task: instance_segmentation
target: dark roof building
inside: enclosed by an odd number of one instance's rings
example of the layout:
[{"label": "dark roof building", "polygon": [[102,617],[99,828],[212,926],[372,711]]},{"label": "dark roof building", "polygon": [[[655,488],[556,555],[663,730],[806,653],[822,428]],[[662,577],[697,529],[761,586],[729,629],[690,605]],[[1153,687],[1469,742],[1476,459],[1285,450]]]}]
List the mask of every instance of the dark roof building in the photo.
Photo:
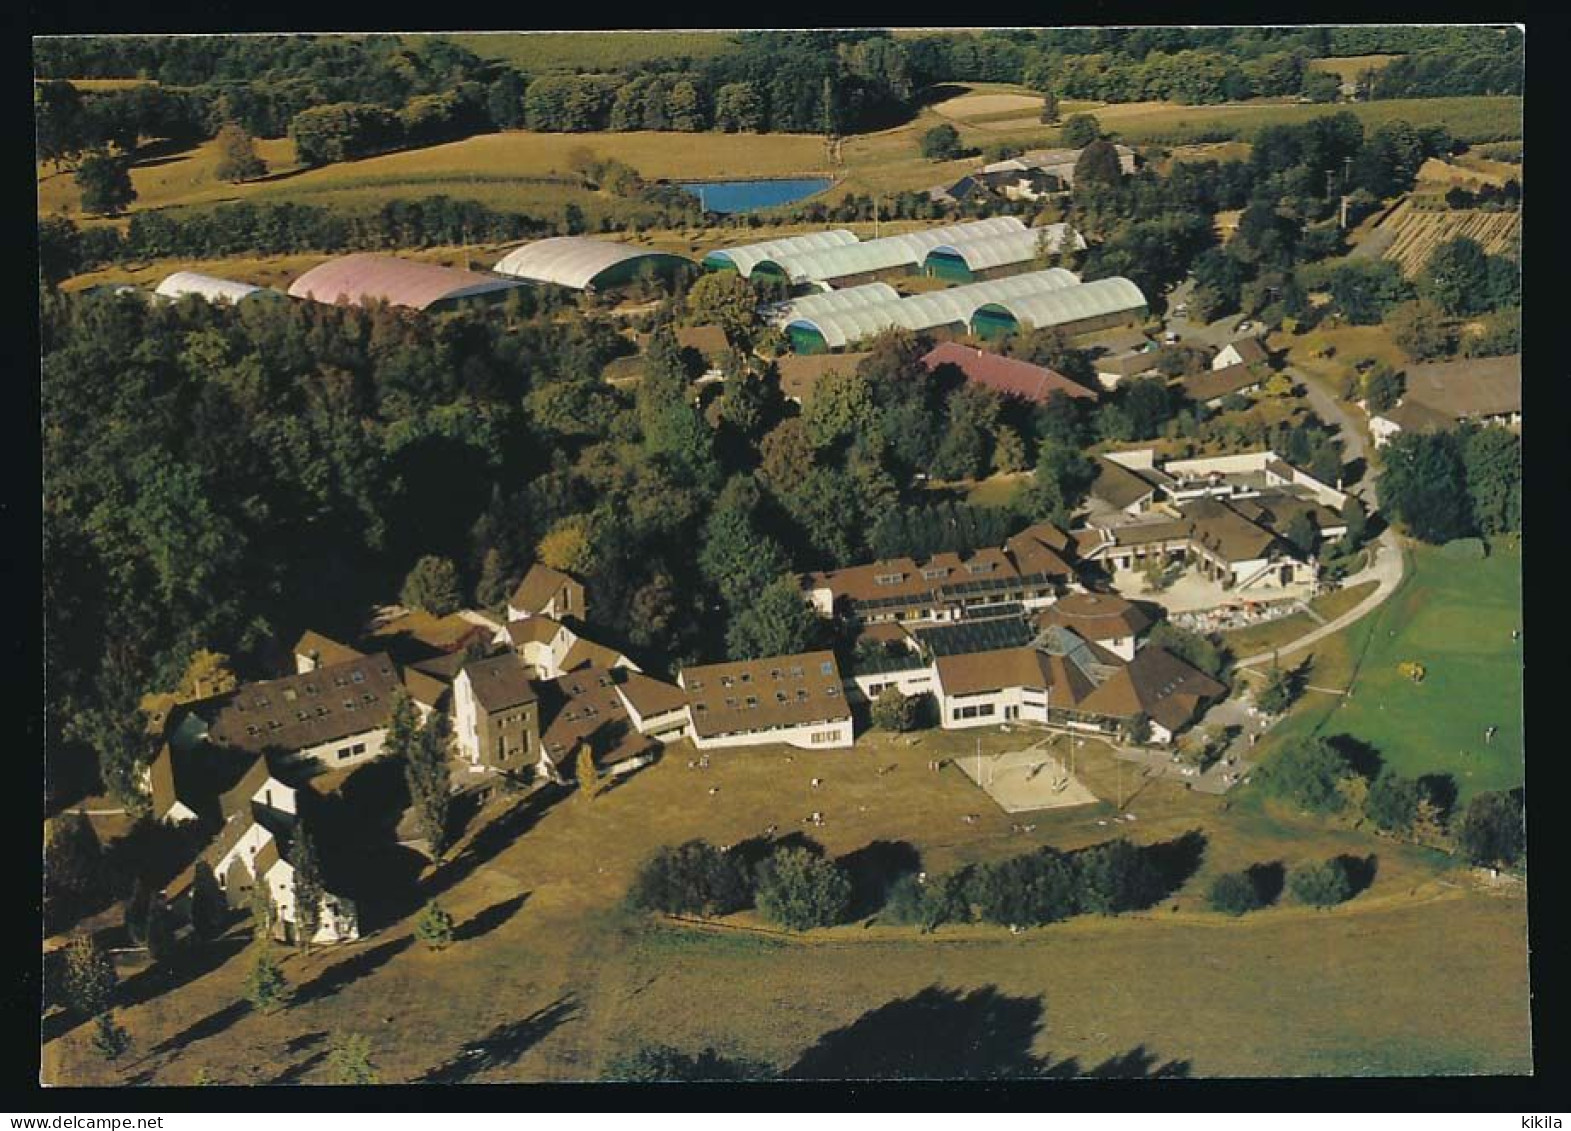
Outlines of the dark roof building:
[{"label": "dark roof building", "polygon": [[730,734],[802,727],[850,720],[850,712],[842,688],[842,679],[834,653],[826,651],[689,667],[680,672],[679,681],[688,698],[695,734],[701,738]]},{"label": "dark roof building", "polygon": [[1215,370],[1205,370],[1181,377],[1178,383],[1187,397],[1198,404],[1211,405],[1232,394],[1248,392],[1259,388],[1264,379],[1258,369],[1246,363],[1238,363]]},{"label": "dark roof building", "polygon": [[968,382],[990,389],[1002,395],[1016,397],[1038,404],[1046,403],[1051,396],[1063,395],[1078,399],[1096,400],[1098,393],[1051,369],[954,342],[943,342],[923,357],[922,363],[930,373],[945,365],[955,366]]},{"label": "dark roof building", "polygon": [[485,712],[493,714],[537,701],[538,695],[530,681],[528,668],[515,653],[505,652],[492,658],[465,663],[462,670],[469,680],[476,701]]},{"label": "dark roof building", "polygon": [[393,662],[380,653],[273,680],[242,685],[235,691],[212,701],[208,740],[219,745],[252,753],[294,753],[387,727],[394,695],[401,682]]}]

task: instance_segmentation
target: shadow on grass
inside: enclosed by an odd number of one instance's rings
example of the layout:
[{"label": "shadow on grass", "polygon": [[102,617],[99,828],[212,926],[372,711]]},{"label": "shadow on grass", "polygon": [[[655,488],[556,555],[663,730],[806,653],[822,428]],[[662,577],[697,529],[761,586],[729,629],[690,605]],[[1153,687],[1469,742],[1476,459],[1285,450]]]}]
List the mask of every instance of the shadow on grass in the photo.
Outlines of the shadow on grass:
[{"label": "shadow on grass", "polygon": [[167,962],[156,964],[122,983],[115,1002],[118,1007],[130,1007],[142,1004],[168,991],[187,984],[216,970],[248,945],[249,937],[234,937],[193,944]]},{"label": "shadow on grass", "polygon": [[523,1018],[500,1025],[484,1036],[464,1044],[450,1060],[427,1071],[415,1082],[433,1084],[459,1084],[482,1072],[515,1063],[523,1054],[558,1027],[578,1014],[578,1007],[571,997],[564,997]]},{"label": "shadow on grass", "polygon": [[288,1040],[284,1045],[284,1050],[289,1053],[296,1053],[321,1043],[327,1038],[328,1034],[326,1030],[319,1030],[298,1035]]},{"label": "shadow on grass", "polygon": [[439,867],[421,886],[418,899],[421,904],[446,892],[496,856],[535,826],[551,808],[572,791],[566,787],[548,784],[541,787],[480,829],[457,855]]},{"label": "shadow on grass", "polygon": [[1337,857],[1336,862],[1342,868],[1352,886],[1349,898],[1353,898],[1360,894],[1371,886],[1378,872],[1378,856],[1372,853],[1365,857],[1360,857],[1349,854],[1344,854]]},{"label": "shadow on grass", "polygon": [[305,1074],[326,1060],[329,1054],[328,1050],[323,1049],[315,1052],[266,1081],[267,1085],[281,1085],[298,1083]]},{"label": "shadow on grass", "polygon": [[1378,777],[1384,762],[1377,748],[1370,743],[1349,734],[1339,734],[1328,737],[1329,744],[1344,757],[1351,769],[1361,776],[1372,782]]},{"label": "shadow on grass", "polygon": [[903,875],[913,874],[921,870],[921,856],[910,842],[878,840],[839,858],[837,862],[849,875],[852,885],[852,897],[848,918],[852,920],[861,919],[876,912],[884,903],[891,885]]},{"label": "shadow on grass", "polygon": [[1279,900],[1285,887],[1286,868],[1281,861],[1252,864],[1244,873],[1252,886],[1260,907],[1271,906]]},{"label": "shadow on grass", "polygon": [[371,947],[329,966],[314,978],[298,987],[292,996],[292,1004],[298,1006],[321,1000],[335,995],[348,985],[381,967],[412,944],[412,936],[405,935]]},{"label": "shadow on grass", "polygon": [[455,942],[469,941],[484,936],[507,922],[517,911],[521,909],[529,897],[530,893],[524,892],[516,896],[499,902],[479,912],[455,928],[453,936]]},{"label": "shadow on grass", "polygon": [[1151,870],[1151,889],[1145,907],[1149,907],[1172,896],[1194,875],[1202,861],[1207,842],[1205,835],[1199,829],[1193,829],[1171,840],[1146,846],[1140,850]]},{"label": "shadow on grass", "polygon": [[160,1042],[149,1049],[149,1055],[158,1055],[183,1049],[190,1044],[222,1033],[252,1010],[247,1000],[239,1000],[219,1009]]},{"label": "shadow on grass", "polygon": [[785,1078],[814,1080],[863,1079],[1156,1078],[1179,1078],[1190,1074],[1188,1061],[1159,1062],[1143,1044],[1087,1070],[1073,1057],[1056,1062],[1031,1050],[1043,1026],[1044,1009],[1041,997],[1011,997],[990,986],[965,992],[932,985],[909,997],[893,1000],[862,1015],[848,1026],[825,1033],[784,1074]]}]

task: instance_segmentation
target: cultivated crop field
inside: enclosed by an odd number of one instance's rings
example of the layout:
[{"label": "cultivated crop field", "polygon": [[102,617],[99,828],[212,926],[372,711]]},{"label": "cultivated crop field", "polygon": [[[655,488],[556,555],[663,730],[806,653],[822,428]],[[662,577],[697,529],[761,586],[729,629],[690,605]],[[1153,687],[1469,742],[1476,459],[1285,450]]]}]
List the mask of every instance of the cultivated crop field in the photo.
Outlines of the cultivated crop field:
[{"label": "cultivated crop field", "polygon": [[1398,262],[1405,276],[1412,277],[1420,273],[1437,247],[1452,239],[1464,236],[1475,239],[1488,254],[1502,254],[1512,250],[1520,239],[1521,214],[1512,211],[1454,210],[1432,210],[1415,208],[1409,199],[1397,206],[1376,231],[1393,232],[1392,241],[1383,253],[1383,257]]},{"label": "cultivated crop field", "polygon": [[[1372,744],[1384,762],[1401,774],[1449,773],[1456,781],[1462,803],[1477,792],[1513,788],[1524,780],[1522,642],[1511,638],[1512,629],[1523,629],[1520,547],[1496,540],[1485,560],[1458,562],[1436,548],[1416,545],[1410,549],[1411,574],[1382,606],[1350,629],[1316,645],[1309,683],[1333,689],[1355,688],[1352,699],[1312,693],[1275,733],[1272,743],[1303,733],[1348,734]],[[1424,682],[1414,684],[1397,670],[1403,661],[1416,661],[1427,668]],[[1491,742],[1483,733],[1488,726],[1499,727]]]},{"label": "cultivated crop field", "polygon": [[1356,81],[1360,76],[1369,71],[1378,71],[1402,56],[1393,54],[1370,54],[1355,56],[1336,56],[1309,60],[1307,66],[1309,70],[1335,74],[1342,81]]}]

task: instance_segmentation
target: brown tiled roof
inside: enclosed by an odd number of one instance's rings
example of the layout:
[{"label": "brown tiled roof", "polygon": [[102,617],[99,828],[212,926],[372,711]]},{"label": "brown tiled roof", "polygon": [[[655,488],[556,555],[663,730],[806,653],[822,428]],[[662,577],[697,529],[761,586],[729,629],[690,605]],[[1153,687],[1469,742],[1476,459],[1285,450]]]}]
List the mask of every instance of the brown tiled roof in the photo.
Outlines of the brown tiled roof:
[{"label": "brown tiled roof", "polygon": [[450,684],[413,666],[405,666],[402,671],[403,684],[411,699],[416,702],[433,709],[440,709],[450,692]]},{"label": "brown tiled roof", "polygon": [[1217,370],[1206,370],[1180,378],[1179,382],[1185,394],[1192,400],[1203,404],[1212,400],[1259,386],[1264,379],[1248,363],[1239,363]]},{"label": "brown tiled roof", "polygon": [[[863,565],[809,575],[810,588],[830,588],[837,598],[847,598],[853,601],[868,601],[902,597],[917,599],[936,598],[935,591],[943,586],[983,579],[1020,577],[1015,566],[1001,549],[984,548],[967,555],[950,552],[939,553],[922,562],[909,558],[884,559]],[[899,575],[899,580],[880,584],[879,577],[890,578]]]},{"label": "brown tiled roof", "polygon": [[826,651],[689,667],[682,672],[681,681],[691,709],[696,732],[702,736],[740,731],[797,726],[823,721],[838,721],[851,717],[843,692],[841,675],[833,653]]},{"label": "brown tiled roof", "polygon": [[1097,475],[1090,488],[1090,494],[1112,507],[1120,510],[1153,493],[1155,489],[1153,485],[1137,473],[1111,460],[1096,456]]},{"label": "brown tiled roof", "polygon": [[247,684],[213,702],[217,708],[209,729],[209,740],[235,749],[255,753],[298,750],[386,727],[399,677],[390,658],[380,653],[273,680]]},{"label": "brown tiled roof", "polygon": [[462,670],[468,677],[477,703],[488,714],[536,701],[537,694],[528,677],[528,668],[515,653],[507,652],[495,657],[466,663]]},{"label": "brown tiled roof", "polygon": [[1179,730],[1191,720],[1202,703],[1226,692],[1224,686],[1163,648],[1146,647],[1089,695],[1080,705],[1083,710],[1115,718],[1128,718],[1142,712],[1172,732]]},{"label": "brown tiled roof", "polygon": [[947,696],[980,694],[1015,687],[1045,688],[1052,678],[1044,668],[1045,655],[1028,646],[990,651],[936,657],[935,664],[939,684]]},{"label": "brown tiled roof", "polygon": [[[714,323],[695,326],[681,326],[673,328],[679,349],[692,349],[710,361],[722,357],[730,351],[730,345],[722,328]],[[638,346],[641,351],[647,351],[652,334],[638,334]]]},{"label": "brown tiled roof", "polygon": [[540,684],[543,714],[549,720],[541,737],[547,756],[560,766],[570,769],[573,756],[580,743],[589,741],[598,763],[610,765],[648,750],[651,740],[637,732],[617,691],[618,681],[614,673],[602,667],[589,667]]},{"label": "brown tiled roof", "polygon": [[1338,513],[1310,498],[1302,498],[1284,491],[1270,491],[1251,498],[1234,500],[1231,505],[1245,518],[1283,536],[1296,514],[1305,514],[1317,530],[1345,525],[1345,521]]},{"label": "brown tiled roof", "polygon": [[563,627],[560,622],[550,617],[538,614],[519,620],[509,621],[506,627],[510,641],[516,647],[526,643],[548,643]]},{"label": "brown tiled roof", "polygon": [[580,637],[569,649],[563,658],[561,665],[562,670],[569,671],[591,666],[612,667],[627,659],[624,655],[615,649]]},{"label": "brown tiled roof", "polygon": [[226,819],[231,814],[249,815],[252,811],[250,802],[252,797],[272,775],[265,758],[257,757],[237,783],[219,796],[219,809]]},{"label": "brown tiled roof", "polygon": [[1074,577],[1074,569],[1064,555],[1072,552],[1068,535],[1050,524],[1043,523],[1032,526],[1008,539],[1004,547],[1012,558],[1019,573],[1025,575],[1041,573],[1059,577]]},{"label": "brown tiled roof", "polygon": [[1054,370],[973,347],[964,346],[954,342],[943,342],[920,359],[930,373],[943,365],[953,365],[963,373],[967,382],[988,388],[1002,395],[1017,397],[1038,404],[1046,403],[1051,396],[1060,394],[1079,399],[1095,400],[1099,394]]},{"label": "brown tiled roof", "polygon": [[1181,504],[1179,510],[1191,524],[1191,537],[1217,554],[1224,560],[1231,562],[1264,558],[1276,538],[1271,532],[1251,522],[1226,504],[1216,499],[1203,498]]},{"label": "brown tiled roof", "polygon": [[540,563],[536,563],[529,570],[509,600],[510,606],[534,613],[540,612],[563,588],[579,585],[577,581],[566,574]]},{"label": "brown tiled roof", "polygon": [[[1398,412],[1409,405],[1420,406],[1454,421],[1463,419],[1520,413],[1522,406],[1522,375],[1520,354],[1500,357],[1471,359],[1413,366],[1406,370],[1404,396]],[[1391,411],[1386,417],[1397,419]]]},{"label": "brown tiled roof", "polygon": [[[1244,363],[1249,364],[1263,362],[1269,360],[1269,354],[1265,347],[1256,337],[1244,337],[1227,344],[1233,347]],[[1221,350],[1227,349],[1225,344]]]},{"label": "brown tiled roof", "polygon": [[782,355],[775,362],[783,394],[804,404],[810,400],[817,383],[830,372],[845,374],[853,373],[862,359],[869,356],[869,352],[849,352],[840,354],[829,353],[810,355]]},{"label": "brown tiled roof", "polygon": [[149,766],[150,795],[154,819],[161,819],[180,799],[176,789],[173,762],[173,751],[166,741],[161,745],[157,754]]},{"label": "brown tiled roof", "polygon": [[640,716],[644,718],[661,715],[681,708],[687,703],[687,696],[681,688],[638,672],[621,671],[618,686]]},{"label": "brown tiled roof", "polygon": [[1118,547],[1145,545],[1189,538],[1191,531],[1191,523],[1180,520],[1131,523],[1110,528],[1114,543]]},{"label": "brown tiled roof", "polygon": [[1155,371],[1160,354],[1156,351],[1148,351],[1106,356],[1096,359],[1095,366],[1096,372],[1113,374],[1122,377],[1133,377]]},{"label": "brown tiled roof", "polygon": [[1066,595],[1040,613],[1037,619],[1038,626],[1057,625],[1071,629],[1086,640],[1101,641],[1139,634],[1151,625],[1151,618],[1138,606],[1116,594],[1086,592]]},{"label": "brown tiled roof", "polygon": [[294,645],[293,654],[299,656],[314,657],[321,666],[329,665],[363,657],[364,653],[330,638],[311,630],[306,630]]},{"label": "brown tiled roof", "polygon": [[275,837],[271,837],[263,843],[252,860],[253,874],[259,878],[265,876],[272,867],[282,858],[279,843]]}]

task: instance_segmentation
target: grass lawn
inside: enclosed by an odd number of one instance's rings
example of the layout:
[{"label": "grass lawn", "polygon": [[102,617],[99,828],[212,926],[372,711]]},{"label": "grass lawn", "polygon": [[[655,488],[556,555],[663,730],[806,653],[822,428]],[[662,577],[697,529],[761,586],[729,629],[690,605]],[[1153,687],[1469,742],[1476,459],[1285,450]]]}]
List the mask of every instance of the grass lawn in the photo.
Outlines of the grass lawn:
[{"label": "grass lawn", "polygon": [[654,59],[686,58],[705,59],[735,50],[735,33],[722,31],[678,32],[600,31],[532,33],[506,32],[445,34],[441,36],[485,58],[504,61],[534,75],[551,71],[611,70]]},{"label": "grass lawn", "polygon": [[[1355,830],[1282,818],[1135,775],[1094,742],[1077,750],[1078,775],[1101,798],[1123,788],[1137,823],[1113,823],[1110,803],[1038,814],[1025,835],[953,766],[933,774],[929,759],[1017,749],[1036,736],[992,731],[865,737],[853,751],[720,751],[707,772],[688,769],[688,746],[588,803],[571,796],[544,810],[503,797],[476,817],[444,863],[395,914],[368,917],[373,934],[355,945],[283,959],[297,1002],[268,1017],[237,1005],[249,960],[237,950],[217,952],[173,989],[145,995],[129,980],[132,1002],[116,1012],[137,1043],[128,1060],[110,1067],[92,1053],[85,1025],[45,1043],[43,1078],[54,1083],[188,1083],[205,1067],[221,1082],[324,1081],[329,1042],[350,1031],[367,1034],[384,1081],[587,1079],[630,1043],[658,1040],[695,1050],[707,1044],[784,1068],[827,1031],[848,1025],[866,1012],[935,986],[972,995],[953,1023],[984,1023],[972,1007],[993,993],[1009,998],[1010,1042],[1057,1063],[1073,1057],[1083,1070],[1141,1048],[1160,1063],[1183,1060],[1195,1075],[1402,1071],[1447,1066],[1474,1072],[1523,1072],[1528,1066],[1523,900],[1478,892],[1436,855],[1381,842],[1374,884],[1337,912],[1314,912],[1286,903],[1235,922],[1203,909],[1204,890],[1215,873],[1269,860],[1292,864],[1339,853],[1367,855],[1376,844]],[[1050,843],[1070,850],[1123,833],[1142,843],[1169,842],[1195,829],[1206,839],[1204,855],[1188,882],[1153,911],[1114,919],[1084,918],[1015,936],[994,927],[947,927],[926,938],[907,928],[862,922],[798,938],[733,929],[656,925],[618,907],[634,869],[653,847],[699,836],[724,844],[759,834],[768,823],[789,834],[816,808],[827,823],[812,832],[830,854],[844,856],[877,841],[907,841],[933,873]],[[459,923],[459,942],[434,955],[410,938],[415,906],[434,893]],[[415,873],[410,852],[388,845],[380,874]]]},{"label": "grass lawn", "polygon": [[1351,56],[1329,57],[1309,60],[1307,66],[1308,70],[1326,72],[1334,74],[1343,81],[1355,81],[1364,73],[1371,70],[1377,71],[1382,69],[1394,60],[1403,56],[1392,54],[1376,54]]},{"label": "grass lawn", "polygon": [[[1302,733],[1348,734],[1373,745],[1386,765],[1407,776],[1446,772],[1455,779],[1462,803],[1477,792],[1512,788],[1524,782],[1522,708],[1521,642],[1511,640],[1511,630],[1522,628],[1521,550],[1496,541],[1487,560],[1462,562],[1445,557],[1436,547],[1414,546],[1410,555],[1411,575],[1386,603],[1352,628],[1316,646],[1310,682],[1318,686],[1355,689],[1352,699],[1313,695],[1275,731],[1272,744]],[[1416,685],[1400,674],[1396,666],[1407,659],[1423,664],[1428,674]],[[1500,730],[1486,745],[1484,731],[1491,724]]]},{"label": "grass lawn", "polygon": [[[1321,625],[1302,611],[1273,621],[1221,633],[1222,638],[1237,659],[1249,657],[1270,649],[1283,647]],[[1309,603],[1310,607],[1326,621],[1331,621],[1351,610],[1377,587],[1377,581],[1367,581],[1314,598]]]}]

